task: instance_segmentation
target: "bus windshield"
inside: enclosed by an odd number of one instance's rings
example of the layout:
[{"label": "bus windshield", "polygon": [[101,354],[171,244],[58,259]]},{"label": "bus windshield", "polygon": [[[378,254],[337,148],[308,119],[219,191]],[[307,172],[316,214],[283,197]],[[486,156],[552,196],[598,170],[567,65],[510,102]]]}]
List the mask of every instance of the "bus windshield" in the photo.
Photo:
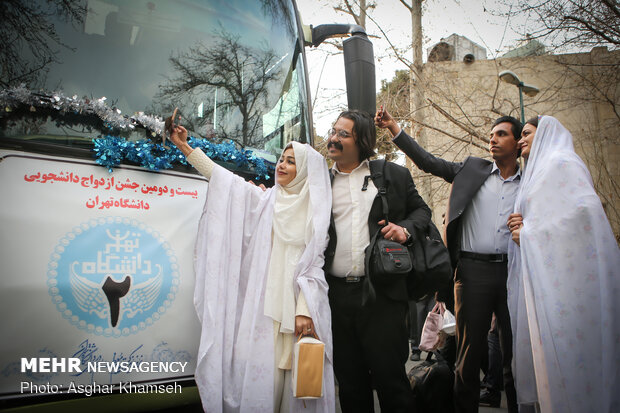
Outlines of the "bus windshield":
[{"label": "bus windshield", "polygon": [[[93,138],[115,135],[132,140],[160,137],[163,120],[178,107],[182,125],[190,130],[190,135],[219,142],[231,140],[236,144],[271,162],[275,162],[283,147],[291,140],[309,141],[308,114],[304,64],[293,2],[274,0],[90,0],[71,2],[43,0],[39,1],[13,0],[24,5],[10,20],[2,40],[2,104],[9,100],[14,104],[0,116],[0,137],[91,148]],[[133,126],[125,127],[129,118]]]}]

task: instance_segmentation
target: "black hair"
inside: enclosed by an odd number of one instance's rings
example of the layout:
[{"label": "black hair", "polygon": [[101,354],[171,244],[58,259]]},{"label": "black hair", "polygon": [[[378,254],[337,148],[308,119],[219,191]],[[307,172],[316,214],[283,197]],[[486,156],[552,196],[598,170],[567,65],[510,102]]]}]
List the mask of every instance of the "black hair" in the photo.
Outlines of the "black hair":
[{"label": "black hair", "polygon": [[359,160],[360,162],[375,155],[374,149],[376,145],[376,130],[373,117],[367,112],[359,110],[347,110],[342,112],[341,112],[338,118],[345,118],[353,121],[354,123],[353,130],[355,139],[355,143],[359,150]]},{"label": "black hair", "polygon": [[502,116],[493,123],[492,128],[496,126],[501,123],[507,122],[511,124],[511,130],[513,134],[514,139],[518,141],[521,137],[521,133],[523,126],[519,120],[511,116]]},{"label": "black hair", "polygon": [[530,124],[537,128],[538,126],[539,118],[540,117],[536,116],[531,118],[526,122],[526,124]]}]

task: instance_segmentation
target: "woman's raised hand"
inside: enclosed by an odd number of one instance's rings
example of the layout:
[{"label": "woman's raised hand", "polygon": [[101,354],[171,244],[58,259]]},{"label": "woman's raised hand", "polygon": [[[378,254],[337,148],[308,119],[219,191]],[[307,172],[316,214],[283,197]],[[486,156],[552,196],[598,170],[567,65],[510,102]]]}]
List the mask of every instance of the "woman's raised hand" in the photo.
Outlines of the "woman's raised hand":
[{"label": "woman's raised hand", "polygon": [[173,125],[173,127],[170,134],[170,141],[171,141],[179,148],[182,144],[187,142],[188,133],[187,131],[183,126],[179,125]]},{"label": "woman's raised hand", "polygon": [[187,157],[191,153],[193,149],[187,142],[188,134],[187,129],[180,125],[174,125],[170,133],[170,141],[181,150],[182,153]]}]

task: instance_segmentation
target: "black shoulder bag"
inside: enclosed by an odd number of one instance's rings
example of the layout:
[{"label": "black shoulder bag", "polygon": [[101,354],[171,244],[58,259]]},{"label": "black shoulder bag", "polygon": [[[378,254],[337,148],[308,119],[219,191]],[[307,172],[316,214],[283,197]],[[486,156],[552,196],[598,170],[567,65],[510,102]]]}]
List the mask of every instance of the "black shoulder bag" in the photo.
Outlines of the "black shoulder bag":
[{"label": "black shoulder bag", "polygon": [[425,229],[415,229],[414,234],[414,241],[412,249],[413,261],[413,271],[411,275],[407,280],[408,295],[410,300],[420,300],[425,296],[445,287],[450,281],[453,275],[449,253],[444,244],[438,229],[431,220]]},{"label": "black shoulder bag", "polygon": [[[372,302],[376,299],[376,295],[374,284],[378,285],[393,282],[395,277],[406,278],[413,268],[413,264],[411,256],[407,247],[397,242],[386,239],[381,235],[381,227],[372,237],[368,246],[365,251],[365,269],[366,281],[364,284],[363,299],[363,303]],[[378,194],[381,198],[382,202],[382,211],[385,222],[389,222],[385,170],[386,161],[383,162],[383,178],[384,185],[378,189]]]}]

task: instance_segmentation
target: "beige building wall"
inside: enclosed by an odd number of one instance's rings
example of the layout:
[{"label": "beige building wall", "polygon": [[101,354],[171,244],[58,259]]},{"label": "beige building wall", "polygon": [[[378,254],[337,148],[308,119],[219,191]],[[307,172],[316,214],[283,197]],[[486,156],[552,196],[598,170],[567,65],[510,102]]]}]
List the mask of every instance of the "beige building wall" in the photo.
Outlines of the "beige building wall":
[{"label": "beige building wall", "polygon": [[[506,114],[520,118],[518,87],[499,81],[498,72],[511,69],[523,82],[539,87],[540,93],[534,97],[524,96],[525,119],[541,114],[555,116],[573,135],[576,151],[589,167],[597,191],[617,237],[620,233],[620,204],[619,200],[620,164],[620,81],[620,51],[609,52],[604,48],[596,48],[588,53],[538,56],[478,61],[468,64],[459,61],[427,63],[424,68],[426,81],[425,96],[429,105],[425,109],[425,123],[450,135],[425,127],[418,137],[430,152],[447,160],[463,161],[469,154],[491,159],[487,150],[489,133],[494,119]],[[439,178],[429,177],[413,166],[412,171],[418,187],[434,213],[434,221],[440,226],[449,193],[449,185]]]}]

